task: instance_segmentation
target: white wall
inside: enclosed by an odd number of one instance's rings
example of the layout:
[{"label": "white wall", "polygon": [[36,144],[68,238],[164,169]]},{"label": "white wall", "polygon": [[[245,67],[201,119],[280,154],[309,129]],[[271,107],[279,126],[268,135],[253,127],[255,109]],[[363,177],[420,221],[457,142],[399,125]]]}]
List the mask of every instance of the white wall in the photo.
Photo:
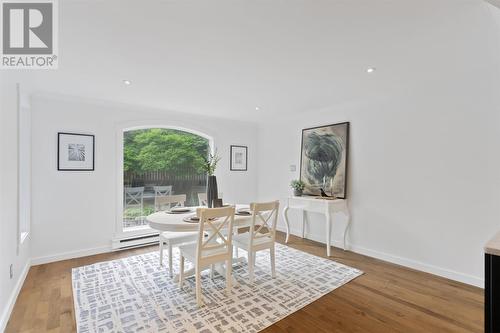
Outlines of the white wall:
[{"label": "white wall", "polygon": [[[29,266],[30,250],[30,238],[26,239],[22,245],[18,247],[18,130],[18,103],[16,83],[12,78],[3,72],[0,78],[0,331],[3,331]],[[13,276],[11,280],[9,272],[11,263],[13,267]]]},{"label": "white wall", "polygon": [[[34,146],[32,158],[33,164],[33,199],[32,222],[33,241],[32,245],[34,262],[42,262],[63,256],[71,256],[104,251],[108,250],[115,231],[118,168],[117,167],[117,131],[135,125],[156,125],[177,126],[202,132],[214,138],[215,144],[222,158],[217,171],[219,189],[224,195],[224,199],[230,202],[249,202],[257,197],[257,128],[255,124],[192,115],[166,111],[150,110],[139,107],[93,102],[66,97],[36,96],[32,99],[32,135]],[[95,172],[61,172],[56,170],[57,134],[60,131],[95,134],[96,143]],[[231,144],[247,145],[249,150],[249,166],[247,172],[229,172],[229,148]]]},{"label": "white wall", "polygon": [[[309,127],[345,121],[351,121],[348,191],[353,219],[349,237],[352,250],[477,285],[482,285],[483,273],[482,249],[485,243],[500,227],[500,97],[500,31],[496,25],[500,20],[486,11],[475,11],[442,23],[442,30],[427,31],[425,25],[412,39],[415,43],[408,51],[408,69],[402,72],[387,72],[382,66],[372,75],[367,75],[364,89],[360,88],[356,102],[314,110],[261,126],[259,134],[259,160],[266,162],[259,166],[259,197],[263,199],[280,198],[283,205],[290,192],[288,185],[291,179],[299,177],[299,172],[289,172],[289,164],[299,165],[301,129]],[[323,241],[324,225],[319,217],[313,217],[308,237]],[[382,92],[384,86],[398,85],[412,87],[407,90],[390,90],[375,97],[370,94],[370,87],[376,87]],[[296,233],[300,230],[299,216],[294,214],[292,226]],[[339,242],[339,229],[334,228],[333,239]]]}]

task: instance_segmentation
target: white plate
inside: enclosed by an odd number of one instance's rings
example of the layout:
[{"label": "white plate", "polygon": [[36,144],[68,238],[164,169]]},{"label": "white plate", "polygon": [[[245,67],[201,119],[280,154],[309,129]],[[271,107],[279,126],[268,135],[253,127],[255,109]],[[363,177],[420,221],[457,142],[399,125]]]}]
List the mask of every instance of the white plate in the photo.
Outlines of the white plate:
[{"label": "white plate", "polygon": [[175,207],[170,209],[170,212],[174,213],[178,213],[189,212],[191,211],[191,209],[187,207]]},{"label": "white plate", "polygon": [[[199,222],[199,218],[197,216],[193,215],[189,216],[187,216],[183,218],[184,223],[185,222],[192,223],[197,223]],[[210,221],[214,221],[218,220],[218,218],[211,218]]]},{"label": "white plate", "polygon": [[188,216],[184,218],[183,219],[184,222],[193,223],[197,223],[199,222],[199,218],[195,216]]}]

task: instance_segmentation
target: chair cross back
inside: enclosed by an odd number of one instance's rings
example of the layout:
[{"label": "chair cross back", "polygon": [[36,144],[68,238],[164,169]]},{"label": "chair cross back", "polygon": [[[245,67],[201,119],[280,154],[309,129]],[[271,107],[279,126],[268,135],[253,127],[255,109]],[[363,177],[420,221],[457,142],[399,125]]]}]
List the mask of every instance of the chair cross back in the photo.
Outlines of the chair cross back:
[{"label": "chair cross back", "polygon": [[155,196],[155,197],[159,197],[172,195],[172,186],[170,185],[168,186],[154,186]]},{"label": "chair cross back", "polygon": [[142,205],[143,201],[144,187],[128,187],[130,188],[125,188],[125,200],[126,206],[137,205]]},{"label": "chair cross back", "polygon": [[[264,203],[253,203],[250,208],[253,213],[253,219],[252,224],[250,230],[252,239],[255,239],[263,237],[271,237],[274,242],[276,232],[277,218],[279,206],[279,201]],[[263,232],[265,227],[268,231]],[[258,228],[256,226],[257,222],[259,223]]]},{"label": "chair cross back", "polygon": [[[199,226],[199,231],[198,256],[203,257],[203,251],[212,250],[226,247],[226,253],[232,250],[231,245],[232,231],[234,220],[234,214],[235,210],[234,207],[225,207],[221,208],[211,208],[213,209],[200,208],[196,211],[200,219]],[[228,230],[227,235],[221,232],[225,227]],[[205,239],[204,238],[205,231],[209,234],[209,238]]]}]

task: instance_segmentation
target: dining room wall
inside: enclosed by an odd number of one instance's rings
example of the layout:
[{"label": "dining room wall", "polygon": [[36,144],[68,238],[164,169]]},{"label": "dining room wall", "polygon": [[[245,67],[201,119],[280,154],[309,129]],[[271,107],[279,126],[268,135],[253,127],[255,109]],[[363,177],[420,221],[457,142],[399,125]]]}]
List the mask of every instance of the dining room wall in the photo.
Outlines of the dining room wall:
[{"label": "dining room wall", "polygon": [[[259,200],[280,200],[282,208],[293,191],[288,187],[291,180],[299,178],[301,128],[350,121],[350,136],[347,193],[352,219],[348,240],[350,250],[482,287],[483,273],[483,246],[500,228],[500,157],[496,152],[500,144],[500,109],[486,100],[448,102],[434,97],[432,102],[415,98],[361,106],[356,110],[327,110],[289,119],[286,128],[275,123],[264,126],[260,129],[259,160],[268,161],[259,171]],[[309,214],[306,237],[325,244],[325,225],[323,215]],[[347,221],[342,214],[336,214],[331,238],[334,246],[341,247],[341,233]],[[301,217],[298,211],[289,210],[292,234],[301,235]],[[285,230],[283,219],[279,217],[279,230]],[[273,140],[273,148],[264,145],[268,140]],[[297,166],[296,171],[290,171],[290,165]]]},{"label": "dining room wall", "polygon": [[[40,94],[35,94],[32,98],[32,138],[34,147],[32,156],[33,170],[32,226],[33,238],[33,262],[38,263],[108,251],[115,233],[118,170],[117,163],[117,131],[137,125],[174,126],[194,130],[211,136],[221,157],[216,173],[218,179],[219,191],[223,193],[224,200],[230,202],[249,202],[257,197],[257,126],[251,123],[207,117],[165,110],[157,110],[127,105],[86,100],[74,97]],[[95,172],[67,172],[57,171],[57,132],[75,132],[95,135]],[[244,172],[229,171],[229,153],[230,145],[248,145],[248,171]]]},{"label": "dining room wall", "polygon": [[[347,194],[352,216],[352,224],[348,234],[349,248],[353,251],[479,286],[483,286],[483,246],[500,228],[500,156],[498,149],[500,142],[500,36],[498,11],[494,16],[482,8],[473,12],[463,12],[452,20],[444,21],[438,17],[439,27],[423,25],[402,48],[395,47],[378,60],[376,72],[366,75],[352,99],[316,109],[304,109],[304,113],[261,124],[259,132],[259,160],[267,162],[259,166],[259,199],[264,200],[279,198],[283,207],[291,192],[289,181],[300,177],[301,129],[346,121],[350,121]],[[306,237],[325,243],[325,225],[322,216],[311,214]],[[336,246],[340,245],[340,234],[346,220],[340,214],[335,217],[332,239]],[[299,213],[290,211],[292,232],[300,236],[301,228]],[[404,56],[405,70],[389,66]],[[283,230],[284,224],[281,218],[278,226]],[[296,166],[296,171],[291,171],[291,166]]]}]

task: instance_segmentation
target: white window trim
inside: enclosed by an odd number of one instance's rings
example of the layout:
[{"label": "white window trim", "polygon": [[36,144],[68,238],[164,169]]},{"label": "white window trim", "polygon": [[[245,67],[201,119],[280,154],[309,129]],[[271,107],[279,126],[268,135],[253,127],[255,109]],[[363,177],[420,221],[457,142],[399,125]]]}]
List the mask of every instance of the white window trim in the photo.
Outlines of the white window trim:
[{"label": "white window trim", "polygon": [[17,127],[18,131],[17,136],[17,160],[18,164],[17,169],[18,170],[17,177],[18,190],[17,205],[18,215],[17,222],[17,252],[19,253],[21,247],[28,237],[31,231],[31,201],[32,181],[31,174],[32,170],[31,161],[31,150],[32,146],[31,137],[31,108],[29,102],[25,100],[21,94],[21,89],[19,84],[17,84]]}]

